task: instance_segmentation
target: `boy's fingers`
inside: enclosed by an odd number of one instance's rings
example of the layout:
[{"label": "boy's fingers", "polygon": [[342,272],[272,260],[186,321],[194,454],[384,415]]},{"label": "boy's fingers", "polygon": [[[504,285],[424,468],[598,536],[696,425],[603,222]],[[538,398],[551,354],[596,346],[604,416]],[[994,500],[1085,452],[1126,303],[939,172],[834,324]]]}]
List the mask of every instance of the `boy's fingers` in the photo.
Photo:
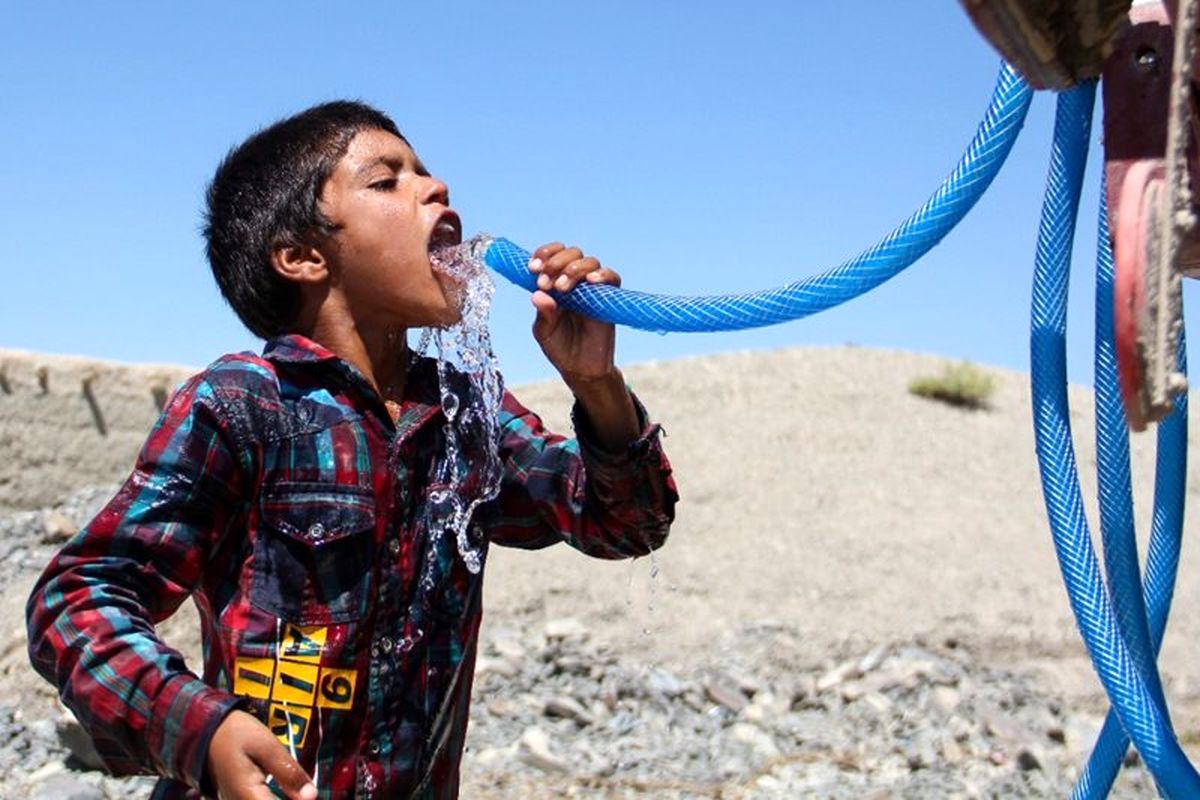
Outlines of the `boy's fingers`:
[{"label": "boy's fingers", "polygon": [[541,246],[534,251],[533,258],[538,260],[545,261],[560,251],[565,249],[565,245],[560,242],[553,242]]},{"label": "boy's fingers", "polygon": [[621,284],[621,277],[616,271],[606,268],[600,268],[586,274],[585,278],[589,283],[598,284],[605,284],[619,287]]},{"label": "boy's fingers", "polygon": [[554,286],[559,291],[570,291],[583,276],[600,268],[600,262],[592,257],[584,257],[567,264],[555,281]]},{"label": "boy's fingers", "polygon": [[544,272],[556,276],[572,263],[585,257],[583,253],[577,246],[560,250],[544,260]]},{"label": "boy's fingers", "polygon": [[535,307],[537,314],[533,326],[534,338],[540,341],[551,334],[556,326],[559,307],[555,299],[544,291],[536,291],[531,296],[531,301]]},{"label": "boy's fingers", "polygon": [[228,798],[224,795],[220,795],[220,800],[277,800],[277,797],[267,785],[259,784],[243,791],[236,795]]},{"label": "boy's fingers", "polygon": [[287,796],[293,800],[316,800],[317,790],[304,770],[274,737],[268,733],[267,737],[257,739],[247,748],[247,752],[260,768],[277,783]]}]

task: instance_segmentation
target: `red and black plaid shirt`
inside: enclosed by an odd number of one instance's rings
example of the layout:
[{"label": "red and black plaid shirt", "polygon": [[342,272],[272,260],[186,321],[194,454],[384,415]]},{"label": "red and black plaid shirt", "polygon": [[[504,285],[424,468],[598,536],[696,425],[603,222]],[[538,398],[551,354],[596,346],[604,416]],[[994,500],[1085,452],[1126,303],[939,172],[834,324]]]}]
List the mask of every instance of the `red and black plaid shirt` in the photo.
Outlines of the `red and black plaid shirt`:
[{"label": "red and black plaid shirt", "polygon": [[[435,371],[428,359],[413,366],[400,416],[395,423],[365,379],[352,366],[306,338],[288,335],[269,343],[262,357],[247,353],[224,357],[176,391],[147,440],[132,474],[112,500],[50,563],[32,593],[27,610],[31,659],[92,735],[107,765],[118,775],[150,770],[163,774],[155,798],[197,797],[209,741],[219,722],[235,707],[253,712],[294,752],[325,797],[456,797],[480,617],[480,579],[467,570],[451,536],[431,536],[430,463],[444,445]],[[577,409],[575,440],[545,431],[539,419],[506,393],[501,411],[503,482],[499,497],[476,511],[474,535],[486,543],[538,549],[563,540],[591,556],[611,558],[642,555],[663,543],[673,518],[676,490],[654,424],[620,457],[597,450]],[[156,638],[153,625],[173,613],[191,595],[200,610],[205,656],[203,681],[187,670],[181,656]]]}]

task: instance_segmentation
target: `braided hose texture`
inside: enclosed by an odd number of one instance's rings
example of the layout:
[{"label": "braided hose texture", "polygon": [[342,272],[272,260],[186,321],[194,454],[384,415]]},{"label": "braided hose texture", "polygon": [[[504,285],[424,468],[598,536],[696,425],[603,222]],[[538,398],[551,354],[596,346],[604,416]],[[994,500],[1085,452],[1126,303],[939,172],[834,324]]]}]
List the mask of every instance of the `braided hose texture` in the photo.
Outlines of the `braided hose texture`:
[{"label": "braided hose texture", "polygon": [[[856,257],[829,271],[776,288],[753,293],[697,297],[655,295],[604,285],[581,284],[560,299],[564,306],[605,321],[656,332],[701,332],[738,330],[775,324],[804,317],[835,306],[871,290],[902,271],[935,246],[961,220],[983,194],[1003,164],[1022,127],[1033,92],[1013,69],[1006,65],[1002,67],[989,108],[974,137],[955,169],[922,207],[879,242]],[[505,239],[495,239],[485,253],[486,264],[512,282],[533,292],[536,278],[527,268],[531,254]]]},{"label": "braided hose texture", "polygon": [[[1121,402],[1116,368],[1113,321],[1114,271],[1105,192],[1102,187],[1099,220],[1096,292],[1096,391],[1098,470],[1102,539],[1105,543],[1105,567],[1120,626],[1131,646],[1132,654],[1158,703],[1167,707],[1154,664],[1162,641],[1178,569],[1185,495],[1187,410],[1185,393],[1176,404],[1172,414],[1159,425],[1153,519],[1145,579],[1139,586],[1130,483],[1128,429]],[[1129,743],[1115,713],[1110,709],[1085,768],[1072,793],[1073,800],[1091,800],[1107,796],[1119,772]],[[1186,375],[1186,353],[1181,341],[1178,370]],[[1113,538],[1122,540],[1115,548]]]},{"label": "braided hose texture", "polygon": [[1158,705],[1166,707],[1152,649],[1142,588],[1133,511],[1128,428],[1117,378],[1113,312],[1113,257],[1107,229],[1107,199],[1101,203],[1097,255],[1095,389],[1098,482],[1101,532],[1107,585],[1121,633],[1130,650],[1134,663]]},{"label": "braided hose texture", "polygon": [[1190,765],[1177,742],[1162,709],[1143,680],[1118,629],[1115,613],[1106,595],[1084,512],[1071,438],[1066,388],[1065,338],[1069,265],[1078,200],[1083,177],[1096,84],[1091,80],[1059,96],[1049,179],[1040,227],[1033,290],[1031,352],[1033,409],[1036,444],[1044,497],[1058,559],[1071,606],[1094,667],[1125,732],[1134,743],[1161,790],[1169,798],[1200,797],[1200,777]]}]

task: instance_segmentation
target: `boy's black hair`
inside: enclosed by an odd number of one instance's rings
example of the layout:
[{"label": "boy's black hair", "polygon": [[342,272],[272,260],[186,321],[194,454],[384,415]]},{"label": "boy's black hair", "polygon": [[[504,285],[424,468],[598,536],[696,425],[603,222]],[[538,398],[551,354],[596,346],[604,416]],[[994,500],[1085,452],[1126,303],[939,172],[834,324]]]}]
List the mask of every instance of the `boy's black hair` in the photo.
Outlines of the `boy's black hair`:
[{"label": "boy's black hair", "polygon": [[380,129],[403,138],[389,116],[361,102],[336,101],[317,105],[259,131],[229,153],[220,164],[206,194],[205,236],[209,263],[222,294],[246,327],[265,340],[288,332],[299,312],[299,287],[277,274],[270,263],[274,247],[310,243],[305,236],[334,234],[336,227],[321,213],[318,203],[324,184],[356,134],[365,129]]}]

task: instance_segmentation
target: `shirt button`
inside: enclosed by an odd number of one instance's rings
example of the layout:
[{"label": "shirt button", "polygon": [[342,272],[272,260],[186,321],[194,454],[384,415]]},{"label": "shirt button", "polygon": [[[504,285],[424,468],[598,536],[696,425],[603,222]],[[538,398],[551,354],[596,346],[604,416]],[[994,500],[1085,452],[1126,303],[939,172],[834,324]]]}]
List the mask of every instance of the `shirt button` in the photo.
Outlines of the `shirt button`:
[{"label": "shirt button", "polygon": [[391,539],[387,544],[387,550],[393,557],[399,554],[401,547],[400,541],[397,539]]},{"label": "shirt button", "polygon": [[387,654],[391,652],[393,648],[393,641],[387,637],[383,637],[379,643],[379,647],[383,653]]},{"label": "shirt button", "polygon": [[369,744],[368,749],[369,753],[373,756],[377,756],[380,752],[381,748],[378,742],[372,742]]}]

